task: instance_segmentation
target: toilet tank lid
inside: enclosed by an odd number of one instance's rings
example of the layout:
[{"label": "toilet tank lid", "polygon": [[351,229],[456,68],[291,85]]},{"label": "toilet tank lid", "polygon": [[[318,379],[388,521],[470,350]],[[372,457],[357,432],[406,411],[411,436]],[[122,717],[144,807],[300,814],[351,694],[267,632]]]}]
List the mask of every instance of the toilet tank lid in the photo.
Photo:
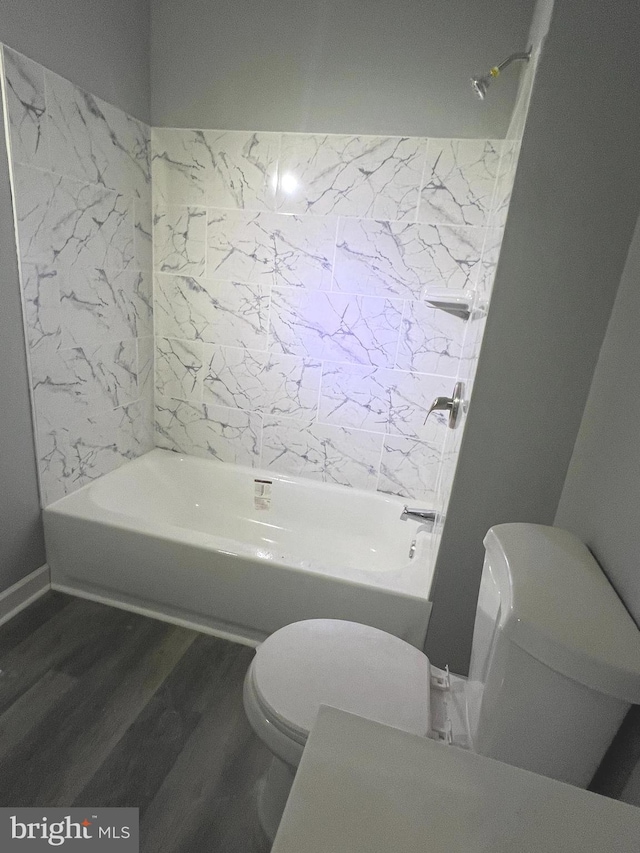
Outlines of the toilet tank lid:
[{"label": "toilet tank lid", "polygon": [[640,703],[640,631],[587,547],[573,534],[555,527],[520,523],[493,526],[484,538],[486,554],[501,596],[500,630],[535,658],[561,674],[597,691],[634,704]]}]

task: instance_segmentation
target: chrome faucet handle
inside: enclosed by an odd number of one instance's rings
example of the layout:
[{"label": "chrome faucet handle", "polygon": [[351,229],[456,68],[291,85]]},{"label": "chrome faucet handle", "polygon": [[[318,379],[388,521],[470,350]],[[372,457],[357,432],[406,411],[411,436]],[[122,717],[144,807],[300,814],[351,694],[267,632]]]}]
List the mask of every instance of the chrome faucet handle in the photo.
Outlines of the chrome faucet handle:
[{"label": "chrome faucet handle", "polygon": [[463,382],[456,382],[452,397],[447,397],[441,396],[436,398],[431,405],[425,418],[425,423],[431,413],[435,411],[449,411],[448,427],[455,430],[459,424],[461,415],[466,409],[464,398],[464,393],[465,387]]},{"label": "chrome faucet handle", "polygon": [[442,396],[440,396],[435,398],[429,409],[427,414],[427,418],[432,412],[437,411],[450,411],[453,405],[453,398]]}]

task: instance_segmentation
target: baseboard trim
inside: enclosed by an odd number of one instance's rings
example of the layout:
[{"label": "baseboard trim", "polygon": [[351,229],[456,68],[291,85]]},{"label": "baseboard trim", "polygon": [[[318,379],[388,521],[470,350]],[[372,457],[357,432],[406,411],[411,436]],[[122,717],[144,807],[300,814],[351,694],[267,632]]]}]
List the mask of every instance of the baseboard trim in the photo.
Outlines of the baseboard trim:
[{"label": "baseboard trim", "polygon": [[16,583],[0,594],[0,626],[7,622],[47,592],[51,587],[49,566],[45,564]]},{"label": "baseboard trim", "polygon": [[52,590],[121,609],[216,637],[236,643],[255,648],[266,638],[267,634],[248,633],[238,633],[225,627],[217,627],[215,623],[180,617],[159,609],[139,605],[123,599],[92,592],[79,588],[53,582],[51,586]]}]

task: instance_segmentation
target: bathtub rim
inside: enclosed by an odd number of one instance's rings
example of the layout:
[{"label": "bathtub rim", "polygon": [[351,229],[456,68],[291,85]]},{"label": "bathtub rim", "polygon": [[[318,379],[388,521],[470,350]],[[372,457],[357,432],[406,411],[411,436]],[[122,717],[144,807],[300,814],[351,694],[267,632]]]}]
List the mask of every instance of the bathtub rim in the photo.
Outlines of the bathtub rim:
[{"label": "bathtub rim", "polygon": [[[300,565],[300,561],[265,557],[250,551],[236,550],[219,543],[222,537],[182,525],[155,522],[144,517],[116,511],[92,500],[86,496],[107,477],[123,476],[123,469],[149,457],[193,460],[197,464],[203,462],[238,469],[240,474],[256,476],[266,474],[283,482],[350,491],[365,498],[401,503],[404,499],[393,495],[317,481],[291,475],[282,475],[263,469],[239,466],[213,459],[205,459],[159,448],[155,448],[50,504],[43,509],[44,520],[51,515],[70,517],[112,529],[146,535],[161,541],[184,544],[282,570],[301,572],[317,578],[330,578],[338,583],[379,590],[388,590],[394,594],[414,600],[429,601],[434,581],[434,566],[429,564],[429,549],[433,533],[426,530],[420,532],[420,543],[415,558],[392,568],[368,573],[362,569],[345,569],[339,566],[318,564]],[[407,589],[406,578],[412,574],[419,574],[423,583],[423,590]],[[243,544],[231,539],[226,543]]]}]

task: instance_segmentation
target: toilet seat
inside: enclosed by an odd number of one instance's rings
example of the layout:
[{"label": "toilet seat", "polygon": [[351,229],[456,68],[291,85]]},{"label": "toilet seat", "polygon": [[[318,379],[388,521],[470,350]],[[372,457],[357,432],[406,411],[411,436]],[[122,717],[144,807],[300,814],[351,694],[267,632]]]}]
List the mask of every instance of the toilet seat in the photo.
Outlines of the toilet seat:
[{"label": "toilet seat", "polygon": [[464,700],[465,679],[432,667],[424,654],[399,638],[369,626],[340,620],[318,619],[290,624],[272,634],[258,649],[245,678],[243,697],[248,720],[255,733],[272,753],[272,759],[258,795],[258,812],[261,824],[268,838],[274,838],[310,731],[322,704],[327,705],[421,736],[433,737],[458,746],[466,745],[466,706]]},{"label": "toilet seat", "polygon": [[280,734],[303,747],[322,703],[422,736],[427,736],[431,728],[430,705],[430,666],[427,656],[401,639],[369,626],[340,620],[318,619],[294,623],[275,632],[259,647],[247,677],[246,693],[258,706],[269,725],[275,727]]}]

